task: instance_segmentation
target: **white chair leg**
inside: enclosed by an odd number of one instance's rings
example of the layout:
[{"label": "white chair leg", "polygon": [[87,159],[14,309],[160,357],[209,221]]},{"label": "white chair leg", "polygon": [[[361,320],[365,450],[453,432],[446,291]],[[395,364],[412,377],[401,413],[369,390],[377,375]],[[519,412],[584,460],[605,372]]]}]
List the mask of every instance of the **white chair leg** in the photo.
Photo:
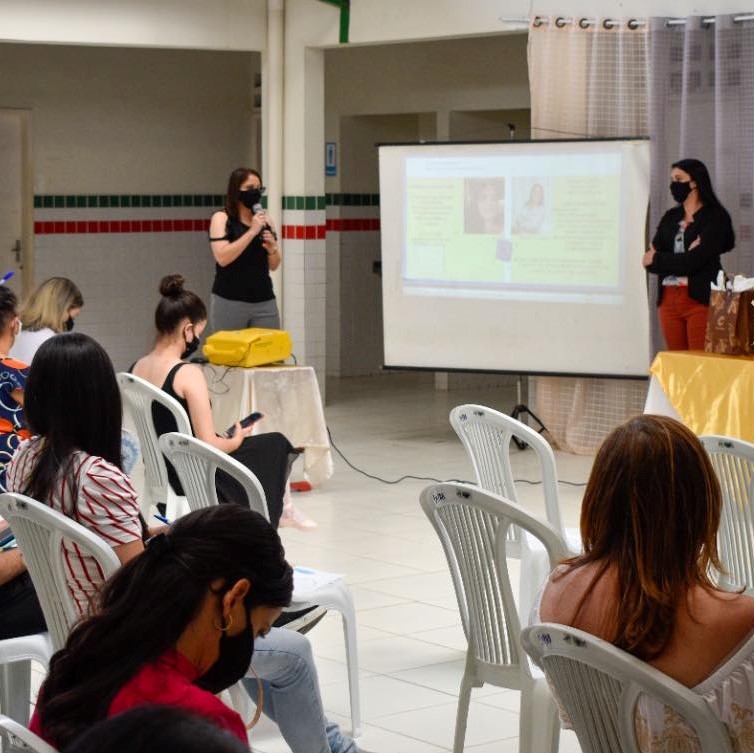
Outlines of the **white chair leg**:
[{"label": "white chair leg", "polygon": [[341,581],[331,585],[313,597],[319,605],[339,612],[342,616],[344,636],[346,651],[352,726],[352,736],[357,738],[360,734],[360,697],[358,651],[355,608],[350,590],[345,582]]},{"label": "white chair leg", "polygon": [[226,689],[231,699],[232,706],[241,717],[246,725],[253,719],[255,713],[251,699],[241,681]]},{"label": "white chair leg", "polygon": [[543,680],[538,680],[521,690],[521,698],[519,732],[519,753],[557,753],[559,747],[560,727],[557,707],[553,699],[547,683]]},{"label": "white chair leg", "polygon": [[24,726],[28,726],[30,715],[31,676],[31,661],[19,661],[1,665],[0,670],[0,710],[6,715]]},{"label": "white chair leg", "polygon": [[453,753],[463,753],[472,688],[476,685],[472,662],[473,661],[467,654],[467,661],[460,687],[453,747]]}]

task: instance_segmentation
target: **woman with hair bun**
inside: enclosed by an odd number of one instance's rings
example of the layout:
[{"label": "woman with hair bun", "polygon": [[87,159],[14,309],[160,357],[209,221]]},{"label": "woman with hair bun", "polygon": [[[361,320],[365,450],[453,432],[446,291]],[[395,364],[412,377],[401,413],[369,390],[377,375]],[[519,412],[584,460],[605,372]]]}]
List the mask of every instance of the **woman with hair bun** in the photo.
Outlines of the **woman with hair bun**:
[{"label": "woman with hair bun", "polygon": [[[196,294],[184,288],[184,278],[179,274],[163,277],[159,289],[162,296],[155,313],[156,339],[153,349],[131,367],[132,373],[159,388],[179,402],[186,410],[194,435],[199,439],[228,454],[245,465],[256,475],[264,489],[271,523],[276,527],[282,514],[284,497],[291,465],[297,453],[284,435],[274,432],[251,436],[253,426],[243,427],[237,422],[231,437],[221,436],[215,433],[208,387],[200,366],[184,362],[196,351],[207,322],[207,313],[203,302]],[[223,501],[245,499],[239,484],[225,474],[218,474],[218,494]],[[169,411],[161,405],[153,404],[153,421],[158,435],[177,430],[176,423]],[[168,463],[168,473],[172,489],[181,496],[183,491],[174,468]]]},{"label": "woman with hair bun", "polygon": [[224,208],[213,215],[210,223],[209,238],[216,269],[211,301],[211,331],[241,329],[251,327],[280,329],[280,319],[270,274],[280,266],[282,258],[273,221],[261,205],[264,190],[260,174],[251,168],[241,167],[233,171],[229,178]]},{"label": "woman with hair bun", "polygon": [[68,278],[54,277],[46,280],[35,290],[23,304],[20,314],[23,329],[17,338],[11,351],[12,356],[26,363],[31,363],[36,352],[42,343],[59,333],[70,332],[74,326],[74,320],[79,314],[84,304],[84,299],[77,285]]}]

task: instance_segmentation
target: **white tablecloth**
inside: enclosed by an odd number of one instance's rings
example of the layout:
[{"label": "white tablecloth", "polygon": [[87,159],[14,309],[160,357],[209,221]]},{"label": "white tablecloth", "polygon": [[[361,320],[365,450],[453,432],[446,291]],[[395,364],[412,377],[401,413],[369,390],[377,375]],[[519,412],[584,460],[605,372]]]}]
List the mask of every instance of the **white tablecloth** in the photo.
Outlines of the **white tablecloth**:
[{"label": "white tablecloth", "polygon": [[333,463],[317,378],[313,368],[306,366],[292,366],[245,368],[235,368],[206,364],[203,368],[210,392],[215,428],[219,433],[254,411],[261,411],[265,417],[255,425],[255,433],[278,431],[286,435],[295,447],[305,447],[304,462],[304,476],[314,486],[328,479],[333,474]]}]

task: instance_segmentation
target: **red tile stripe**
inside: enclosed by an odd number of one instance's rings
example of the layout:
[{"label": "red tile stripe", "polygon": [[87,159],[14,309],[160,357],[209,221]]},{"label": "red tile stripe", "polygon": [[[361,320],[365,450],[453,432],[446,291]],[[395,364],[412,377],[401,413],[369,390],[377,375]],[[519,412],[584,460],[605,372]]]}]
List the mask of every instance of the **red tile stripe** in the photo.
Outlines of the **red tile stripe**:
[{"label": "red tile stripe", "polygon": [[348,232],[371,231],[380,231],[380,218],[338,218],[336,219],[327,219],[326,224],[327,230],[333,232]]},{"label": "red tile stripe", "polygon": [[[147,219],[143,220],[35,221],[34,230],[36,235],[57,234],[177,232],[208,232],[208,224],[206,219]],[[341,218],[339,219],[328,219],[324,225],[282,225],[282,237],[286,239],[324,239],[327,232],[367,232],[380,230],[380,218]]]},{"label": "red tile stripe", "polygon": [[150,219],[148,220],[118,220],[70,221],[35,221],[34,226],[34,231],[36,235],[53,234],[117,233],[192,232],[208,232],[208,223],[206,219]]}]

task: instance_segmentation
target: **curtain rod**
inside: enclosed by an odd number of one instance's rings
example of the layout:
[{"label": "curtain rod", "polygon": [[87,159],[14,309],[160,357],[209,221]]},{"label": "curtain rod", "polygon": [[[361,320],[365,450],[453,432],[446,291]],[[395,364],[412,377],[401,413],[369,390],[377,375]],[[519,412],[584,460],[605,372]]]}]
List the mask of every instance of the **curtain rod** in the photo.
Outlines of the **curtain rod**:
[{"label": "curtain rod", "polygon": [[[625,22],[618,19],[605,18],[602,22],[602,26],[606,29],[616,28],[624,24],[630,29],[634,30],[647,25],[647,20],[632,18]],[[584,30],[597,24],[596,19],[590,18],[582,18],[578,19],[560,16],[555,18],[554,23],[558,29],[576,23]],[[550,24],[550,20],[543,16],[535,16],[530,23],[536,28]],[[669,18],[665,21],[667,26],[681,26],[687,23],[686,18]],[[529,20],[524,18],[507,18],[499,17],[501,22],[508,23],[529,24]],[[733,23],[741,23],[754,20],[754,14],[733,16]],[[702,25],[712,25],[717,22],[714,16],[702,17]]]}]

